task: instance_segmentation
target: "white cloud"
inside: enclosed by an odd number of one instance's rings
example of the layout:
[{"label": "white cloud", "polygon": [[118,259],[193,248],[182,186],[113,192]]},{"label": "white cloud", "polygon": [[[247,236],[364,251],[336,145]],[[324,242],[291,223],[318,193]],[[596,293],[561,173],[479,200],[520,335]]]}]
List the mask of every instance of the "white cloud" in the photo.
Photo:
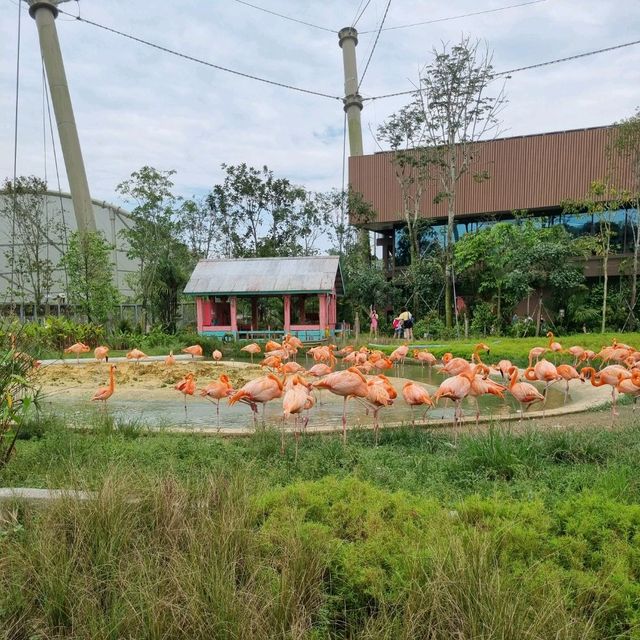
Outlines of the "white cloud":
[{"label": "white cloud", "polygon": [[[57,24],[92,194],[96,198],[117,201],[115,186],[144,164],[177,171],[175,184],[182,195],[205,192],[221,177],[220,164],[245,162],[257,166],[265,164],[279,174],[316,190],[341,186],[343,107],[338,101],[301,94],[241,78],[177,58],[61,15]],[[224,66],[298,86],[337,95],[343,91],[342,62],[336,35],[288,22],[230,0],[165,2],[115,0],[106,4],[79,1],[83,17]],[[419,68],[430,59],[430,50],[442,41],[456,41],[462,32],[485,40],[493,50],[496,69],[512,68],[636,39],[640,29],[640,4],[635,0],[551,0],[517,9],[382,33],[361,90],[369,96],[410,88]],[[636,88],[640,83],[640,45],[562,64],[516,74],[507,84],[509,104],[504,113],[504,128],[512,135],[607,124],[631,115],[640,102]],[[23,10],[18,174],[43,173],[42,84],[37,28]],[[0,70],[0,178],[13,174],[13,125],[17,7],[14,0],[5,0],[0,36],[3,65]],[[334,29],[350,24],[359,3],[355,0],[329,0],[304,4],[293,0],[253,0],[264,7]],[[416,1],[392,3],[387,20],[389,26],[479,10],[477,2],[465,0],[446,5]],[[406,101],[404,97],[366,103],[362,116],[365,153],[377,150],[369,132]],[[377,26],[387,0],[373,0],[358,26],[362,31]],[[361,72],[375,35],[363,34],[357,49]],[[48,143],[48,180],[54,185],[52,152]],[[503,0],[487,0],[482,9],[511,4]],[[77,4],[68,1],[61,9],[77,12]]]}]

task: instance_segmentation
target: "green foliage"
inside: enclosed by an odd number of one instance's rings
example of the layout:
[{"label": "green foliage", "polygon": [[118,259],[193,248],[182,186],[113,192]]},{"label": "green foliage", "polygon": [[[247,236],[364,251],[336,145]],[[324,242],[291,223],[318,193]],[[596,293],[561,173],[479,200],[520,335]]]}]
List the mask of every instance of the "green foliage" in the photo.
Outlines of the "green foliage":
[{"label": "green foliage", "polygon": [[[141,301],[144,311],[150,314],[151,322],[159,321],[170,331],[175,331],[179,296],[187,283],[195,259],[181,237],[182,229],[198,220],[203,225],[185,231],[192,247],[206,241],[200,238],[199,232],[209,233],[209,227],[201,219],[205,214],[197,210],[198,204],[186,203],[180,209],[179,200],[173,193],[174,185],[171,178],[175,171],[161,171],[145,165],[138,171],[133,172],[130,179],[118,185],[117,192],[136,204],[131,213],[133,226],[120,232],[129,244],[128,256],[139,261],[139,270],[129,282]],[[180,215],[184,216],[185,223],[181,226]]]},{"label": "green foliage", "polygon": [[237,165],[221,164],[225,175],[223,183],[215,186],[205,200],[216,221],[220,240],[218,252],[228,258],[310,255],[317,252],[315,244],[328,225],[330,213],[337,205],[334,197],[308,192],[302,187],[294,185],[286,178],[278,178],[265,166],[258,170],[244,163]]},{"label": "green foliage", "polygon": [[37,176],[17,177],[15,181],[5,180],[1,189],[5,197],[0,208],[0,214],[11,233],[12,246],[4,253],[14,279],[8,283],[12,294],[24,302],[34,302],[36,316],[39,312],[39,307],[44,304],[54,285],[54,264],[48,256],[48,245],[53,241],[61,241],[60,235],[47,209],[47,184]]},{"label": "green foliage", "polygon": [[87,233],[82,236],[75,231],[69,238],[69,245],[61,261],[68,273],[69,300],[91,322],[105,323],[110,317],[119,301],[119,293],[113,282],[114,265],[111,261],[112,246],[108,244],[101,232]]}]

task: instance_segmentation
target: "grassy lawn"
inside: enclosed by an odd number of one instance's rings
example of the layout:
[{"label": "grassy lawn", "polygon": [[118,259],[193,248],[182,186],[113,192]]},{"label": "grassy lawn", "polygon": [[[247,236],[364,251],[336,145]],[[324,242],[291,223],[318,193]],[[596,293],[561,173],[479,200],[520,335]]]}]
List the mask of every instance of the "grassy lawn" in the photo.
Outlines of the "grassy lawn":
[{"label": "grassy lawn", "polygon": [[459,437],[455,444],[448,433],[408,429],[383,431],[377,448],[369,432],[351,432],[346,448],[334,437],[305,437],[295,461],[292,443],[281,457],[279,433],[268,430],[251,438],[230,440],[149,433],[134,425],[115,425],[93,416],[94,427],[84,432],[70,431],[53,416],[29,424],[16,456],[0,474],[0,485],[97,489],[99,498],[85,505],[65,500],[42,510],[5,508],[0,521],[0,638],[451,638],[639,638],[640,612],[640,426],[633,418],[615,429],[549,431],[532,427],[522,434],[494,428],[487,433]]},{"label": "grassy lawn", "polygon": [[[455,356],[469,358],[476,344],[483,342],[490,347],[490,355],[481,354],[484,360],[488,362],[496,362],[502,359],[509,359],[515,364],[522,366],[527,364],[528,353],[531,348],[548,345],[549,339],[542,336],[521,338],[499,337],[476,338],[465,340],[436,341],[414,340],[410,346],[428,347],[431,352],[438,357],[449,351]],[[602,346],[611,345],[613,339],[617,338],[619,342],[640,348],[640,333],[580,333],[564,336],[556,336],[555,340],[561,343],[564,349],[577,345],[599,352]],[[383,345],[382,350],[389,352],[405,341],[397,340],[388,345]],[[559,354],[558,361],[573,362],[573,357],[567,354]],[[549,354],[549,358],[553,360],[553,354]]]}]

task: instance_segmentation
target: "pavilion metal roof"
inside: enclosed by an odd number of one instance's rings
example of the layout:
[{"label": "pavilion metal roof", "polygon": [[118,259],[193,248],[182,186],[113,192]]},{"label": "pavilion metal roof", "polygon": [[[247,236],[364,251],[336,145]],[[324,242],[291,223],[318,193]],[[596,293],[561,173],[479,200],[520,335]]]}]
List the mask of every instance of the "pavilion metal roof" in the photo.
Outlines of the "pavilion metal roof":
[{"label": "pavilion metal roof", "polygon": [[338,295],[343,295],[344,289],[338,256],[314,256],[310,257],[276,258],[262,258],[206,260],[199,261],[185,288],[184,293],[194,295],[267,295],[309,293],[330,293],[335,289]]}]

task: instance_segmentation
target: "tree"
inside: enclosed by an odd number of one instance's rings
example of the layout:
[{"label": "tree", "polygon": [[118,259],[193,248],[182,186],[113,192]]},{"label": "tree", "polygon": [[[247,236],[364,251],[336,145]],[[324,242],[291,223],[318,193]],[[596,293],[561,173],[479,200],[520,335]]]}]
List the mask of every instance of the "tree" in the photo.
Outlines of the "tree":
[{"label": "tree", "polygon": [[632,272],[630,300],[630,320],[632,329],[636,327],[635,309],[637,301],[637,284],[640,258],[640,108],[635,115],[618,123],[612,136],[611,151],[620,157],[628,159],[631,163],[633,184],[626,203],[630,206],[629,217],[633,237],[633,249]]},{"label": "tree", "polygon": [[392,160],[395,176],[401,190],[402,212],[408,234],[410,254],[410,264],[414,264],[420,257],[419,236],[422,198],[428,182],[432,177],[432,149],[426,147],[426,129],[421,101],[414,98],[413,102],[389,117],[378,129],[378,138],[389,146],[392,151]]},{"label": "tree", "polygon": [[205,201],[215,217],[220,237],[219,254],[229,258],[309,255],[316,252],[315,244],[326,229],[328,222],[327,200],[296,185],[285,178],[278,178],[265,166],[258,170],[243,163],[236,166],[222,164],[225,175],[223,183],[214,186]]},{"label": "tree", "polygon": [[193,256],[202,259],[210,258],[214,248],[214,241],[218,233],[215,215],[205,201],[193,198],[184,201],[178,211],[179,225],[182,231],[186,244]]},{"label": "tree", "polygon": [[119,293],[113,282],[114,265],[111,260],[111,254],[114,247],[107,242],[103,234],[99,232],[86,233],[83,237],[77,231],[70,235],[68,248],[62,258],[62,263],[68,274],[70,302],[78,308],[87,318],[89,322],[106,322],[112,314],[115,307],[119,302]]},{"label": "tree", "polygon": [[[188,275],[193,264],[193,258],[186,249],[181,237],[179,204],[180,200],[173,193],[172,171],[161,171],[145,165],[138,171],[133,172],[130,179],[118,184],[117,191],[137,204],[131,211],[133,226],[120,232],[129,243],[128,257],[139,260],[139,271],[130,281],[130,285],[137,292],[145,314],[143,325],[147,324],[146,313],[150,314],[152,323],[159,317],[167,329],[175,328],[177,309],[177,296],[188,280]],[[193,209],[189,204],[187,211],[193,214]]]},{"label": "tree", "polygon": [[11,270],[12,278],[9,284],[12,296],[17,295],[21,302],[34,302],[34,316],[37,317],[39,308],[45,303],[53,285],[54,262],[49,258],[49,245],[57,240],[55,225],[47,210],[46,182],[35,176],[17,177],[15,182],[6,179],[2,187],[5,197],[0,213],[8,225],[12,239],[11,248],[4,253]]},{"label": "tree", "polygon": [[[506,102],[503,87],[494,97],[488,94],[490,86],[495,79],[491,54],[487,48],[481,49],[479,41],[473,42],[469,37],[463,36],[460,43],[450,48],[444,44],[441,51],[433,49],[434,60],[422,70],[412,112],[420,115],[418,121],[422,127],[420,135],[429,150],[429,161],[439,185],[436,202],[447,200],[447,233],[445,259],[446,287],[445,292],[445,315],[447,328],[452,326],[453,278],[452,268],[457,185],[461,177],[470,172],[481,156],[477,142],[498,135],[500,130],[499,115]],[[487,172],[479,172],[473,177],[479,181],[488,178]]]},{"label": "tree", "polygon": [[488,293],[495,305],[495,312],[499,325],[503,324],[505,316],[510,316],[518,302],[535,291],[538,295],[536,334],[539,335],[542,312],[542,294],[545,289],[562,294],[564,298],[583,281],[582,272],[574,260],[578,253],[578,248],[564,227],[537,228],[534,218],[519,217],[517,224],[499,222],[472,234],[466,234],[455,244],[455,266],[460,276],[466,280],[470,288],[481,294]]},{"label": "tree", "polygon": [[585,213],[592,214],[598,222],[595,235],[582,237],[580,243],[585,253],[591,253],[602,258],[603,284],[601,319],[601,333],[605,332],[606,326],[608,295],[608,261],[612,249],[611,245],[613,234],[612,228],[614,214],[622,207],[622,203],[628,198],[628,194],[619,190],[606,181],[596,180],[591,183],[588,194],[584,199],[576,201],[566,201],[563,205],[563,212],[568,214]]}]

